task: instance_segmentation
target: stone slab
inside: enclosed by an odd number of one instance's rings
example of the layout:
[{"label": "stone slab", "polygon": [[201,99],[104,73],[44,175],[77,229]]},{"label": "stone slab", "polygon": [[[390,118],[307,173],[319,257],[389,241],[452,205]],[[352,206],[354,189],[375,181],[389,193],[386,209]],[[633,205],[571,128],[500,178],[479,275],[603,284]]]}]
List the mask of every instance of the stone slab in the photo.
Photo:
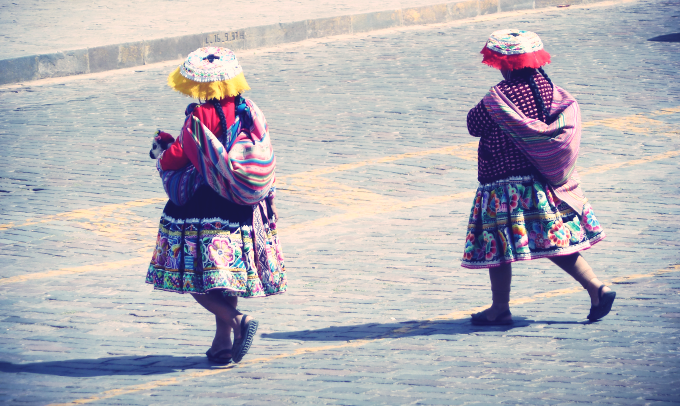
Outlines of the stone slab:
[{"label": "stone slab", "polygon": [[0,60],[0,72],[3,72],[0,76],[0,84],[6,84],[15,83],[34,80],[38,78],[38,56],[27,56],[19,58]]},{"label": "stone slab", "polygon": [[198,48],[203,44],[204,34],[196,34],[177,37],[163,38],[154,40],[144,41],[144,63],[148,64],[176,59],[181,59]]},{"label": "stone slab", "polygon": [[355,33],[367,32],[375,30],[385,29],[400,26],[402,23],[402,14],[401,10],[394,10],[390,11],[378,12],[354,15],[351,16],[352,22],[352,32]]},{"label": "stone slab", "polygon": [[449,3],[447,9],[448,7],[448,17],[449,21],[471,18],[476,17],[479,13],[479,9],[478,0],[468,0],[455,3]]}]

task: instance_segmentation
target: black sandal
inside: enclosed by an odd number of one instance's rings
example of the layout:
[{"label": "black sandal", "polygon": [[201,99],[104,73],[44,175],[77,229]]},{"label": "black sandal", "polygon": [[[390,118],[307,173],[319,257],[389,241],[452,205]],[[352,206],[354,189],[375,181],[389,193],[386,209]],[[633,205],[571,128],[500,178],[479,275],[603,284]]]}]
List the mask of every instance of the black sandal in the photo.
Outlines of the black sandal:
[{"label": "black sandal", "polygon": [[587,318],[592,322],[600,319],[606,316],[611,310],[614,301],[616,296],[616,292],[610,291],[602,294],[602,291],[605,286],[604,284],[599,287],[598,291],[599,303],[597,306],[591,306],[590,312]]},{"label": "black sandal", "polygon": [[486,326],[501,325],[509,325],[513,324],[513,319],[499,320],[508,316],[512,316],[510,311],[507,310],[498,315],[494,320],[488,320],[486,313],[489,309],[484,310],[484,311],[471,315],[471,321],[473,325],[482,325]]},{"label": "black sandal", "polygon": [[233,356],[232,358],[233,362],[237,363],[241,361],[248,351],[251,345],[258,326],[258,322],[252,319],[248,322],[246,322],[247,315],[243,314],[241,322],[241,338],[237,340],[237,339],[234,340],[233,349]]},{"label": "black sandal", "polygon": [[[210,349],[207,350],[206,355],[209,361],[213,363],[222,365],[226,365],[232,362],[232,349],[225,349],[221,350],[214,354],[211,354]],[[229,356],[225,356],[226,353]]]}]

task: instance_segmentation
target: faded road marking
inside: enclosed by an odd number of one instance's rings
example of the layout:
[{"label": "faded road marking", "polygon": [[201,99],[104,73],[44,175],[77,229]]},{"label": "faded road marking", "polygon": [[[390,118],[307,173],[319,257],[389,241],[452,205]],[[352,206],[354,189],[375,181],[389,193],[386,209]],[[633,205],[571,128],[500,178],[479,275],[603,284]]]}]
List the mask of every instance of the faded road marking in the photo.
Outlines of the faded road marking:
[{"label": "faded road marking", "polygon": [[74,267],[63,268],[58,270],[36,273],[32,273],[0,279],[0,285],[29,281],[30,280],[59,276],[110,270],[123,268],[129,266],[137,266],[147,264],[149,261],[150,256],[145,257],[141,257],[125,260],[110,262]]},{"label": "faded road marking", "polygon": [[0,224],[0,232],[11,228],[23,227],[58,221],[93,221],[93,219],[99,219],[107,216],[114,217],[121,212],[125,212],[132,208],[164,203],[167,201],[167,197],[158,197],[116,204],[112,204],[94,208],[82,209],[42,217],[34,219],[30,219],[22,223],[14,224],[15,223]]},{"label": "faded road marking", "polygon": [[[457,156],[470,161],[470,150],[477,147],[479,141],[474,141],[469,143],[428,150],[402,154],[345,164],[303,172],[294,175],[290,175],[285,178],[300,178],[315,177],[343,171],[353,170],[364,166],[377,165],[412,158],[418,158],[436,154]],[[477,159],[475,154],[474,161],[476,162]],[[476,150],[473,151],[476,155]]]},{"label": "faded road marking", "polygon": [[675,151],[670,151],[665,153],[647,157],[634,160],[605,165],[589,168],[579,172],[580,175],[583,175],[597,173],[602,173],[610,170],[638,165],[669,158],[680,155],[680,149]]},{"label": "faded road marking", "polygon": [[[476,147],[479,141],[473,141],[468,143],[367,160],[308,171],[281,177],[277,180],[283,190],[290,188],[293,193],[301,193],[320,203],[337,207],[346,207],[345,200],[352,197],[351,191],[355,190],[357,198],[369,201],[388,203],[387,199],[367,190],[350,188],[318,177],[334,173],[353,170],[361,167],[383,164],[411,158],[419,158],[431,155],[450,155],[473,162],[477,161]],[[0,224],[0,232],[12,228],[29,226],[56,221],[74,221],[81,220],[81,225],[94,231],[104,234],[111,224],[97,220],[131,208],[163,203],[168,199],[160,197],[115,204],[94,208],[77,210],[30,220],[17,224],[12,223]],[[680,134],[676,125],[651,118],[671,115],[680,113],[680,106],[653,111],[648,113],[584,122],[583,128],[603,126],[644,135],[653,134],[660,134],[668,136]],[[650,162],[678,155],[677,151],[623,163],[607,165],[584,170],[581,174],[600,173],[607,170]],[[329,196],[338,193],[342,194],[340,202]]]},{"label": "faded road marking", "polygon": [[[465,144],[445,147],[367,160],[349,164],[345,164],[281,177],[276,180],[283,185],[290,184],[299,191],[303,193],[310,193],[324,204],[336,205],[333,199],[324,197],[330,190],[337,189],[340,184],[316,177],[322,175],[351,170],[364,166],[375,165],[411,158],[417,158],[436,154],[457,156],[463,159],[476,161],[476,141]],[[126,213],[130,208],[141,207],[156,204],[161,204],[167,202],[167,197],[162,197],[145,199],[85,209],[80,209],[68,212],[28,220],[22,223],[14,223],[0,224],[0,232],[12,228],[24,227],[59,221],[80,221],[81,225],[91,223],[103,223],[102,226],[93,225],[84,227],[103,233],[112,223],[100,220],[107,217],[114,217],[118,214]],[[347,186],[341,185],[339,189],[352,190],[365,196],[376,193],[359,189],[353,189]],[[306,183],[316,185],[316,189],[310,187],[303,191],[301,185]],[[376,201],[381,200],[376,196],[372,196],[367,200]]]},{"label": "faded road marking", "polygon": [[472,198],[475,192],[469,191],[450,195],[432,197],[405,202],[399,202],[389,205],[372,205],[368,207],[362,207],[361,210],[352,210],[348,212],[335,215],[297,224],[284,228],[282,232],[284,234],[290,233],[293,234],[304,230],[306,231],[313,228],[319,228],[346,221],[362,218],[418,207],[435,205],[458,199]]},{"label": "faded road marking", "polygon": [[[289,235],[346,221],[418,207],[434,205],[460,199],[465,199],[474,197],[474,190],[450,195],[430,197],[406,202],[401,201],[395,202],[386,199],[384,204],[361,204],[354,206],[343,206],[349,211],[331,216],[296,224],[280,229],[280,233]],[[128,265],[119,265],[115,267],[109,267],[109,264],[121,264],[125,261],[117,261],[72,268],[65,268],[53,271],[43,272],[25,275],[29,279],[21,279],[25,276],[18,276],[0,279],[0,286],[5,284],[21,282],[30,279],[37,279],[70,274],[92,271],[121,268]],[[671,151],[666,153],[635,160],[601,166],[583,170],[580,174],[585,175],[595,173],[600,173],[614,169],[647,163],[680,155],[680,151]],[[150,259],[149,255],[142,258],[130,259],[136,264],[144,264]],[[364,202],[370,202],[373,197],[369,191]],[[345,195],[342,200],[347,203]],[[147,247],[142,249],[147,252]],[[351,210],[355,208],[360,210]]]},{"label": "faded road marking", "polygon": [[584,128],[596,126],[605,126],[623,132],[645,135],[679,136],[680,134],[677,124],[670,123],[652,118],[680,113],[680,105],[678,107],[663,109],[647,113],[590,121],[582,123]]}]

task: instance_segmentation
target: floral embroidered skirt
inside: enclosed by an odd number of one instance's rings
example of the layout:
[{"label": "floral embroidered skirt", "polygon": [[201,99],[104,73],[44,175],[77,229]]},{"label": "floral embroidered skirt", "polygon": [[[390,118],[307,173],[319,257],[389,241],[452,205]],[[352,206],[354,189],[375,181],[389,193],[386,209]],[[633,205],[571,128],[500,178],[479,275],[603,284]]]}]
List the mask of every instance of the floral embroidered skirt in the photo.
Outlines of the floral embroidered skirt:
[{"label": "floral embroidered skirt", "polygon": [[590,205],[586,202],[581,215],[557,198],[545,182],[531,176],[516,176],[487,184],[480,184],[475,195],[468,225],[462,264],[465,268],[486,268],[516,261],[564,255],[587,249],[606,237],[604,231],[597,220]]},{"label": "floral embroidered skirt", "polygon": [[168,200],[161,217],[155,250],[147,272],[146,283],[153,284],[155,289],[183,293],[206,293],[211,290],[220,290],[227,296],[250,297],[261,297],[285,292],[287,285],[283,257],[274,219],[265,220],[266,252],[269,269],[260,270],[256,265],[253,241],[253,212],[251,206],[241,206],[230,202],[220,196],[207,186],[202,186],[185,206],[178,206]]}]

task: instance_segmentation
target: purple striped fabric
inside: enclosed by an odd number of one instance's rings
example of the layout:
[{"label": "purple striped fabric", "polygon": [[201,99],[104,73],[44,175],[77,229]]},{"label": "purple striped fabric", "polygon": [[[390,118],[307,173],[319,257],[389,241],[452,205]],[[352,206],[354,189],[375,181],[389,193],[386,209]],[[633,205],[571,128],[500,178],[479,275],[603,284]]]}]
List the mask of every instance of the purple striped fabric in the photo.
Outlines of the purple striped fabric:
[{"label": "purple striped fabric", "polygon": [[577,102],[567,91],[555,85],[549,117],[554,120],[549,125],[537,119],[529,118],[495,86],[484,98],[484,103],[492,118],[526,156],[547,181],[557,196],[581,215],[583,206],[587,200],[580,189],[578,177],[575,168],[579,150],[581,134],[581,123],[580,110]]},{"label": "purple striped fabric", "polygon": [[275,180],[275,169],[276,161],[269,137],[268,127],[263,114],[253,102],[245,99],[244,114],[236,114],[235,122],[227,131],[229,135],[224,146],[214,135],[197,117],[191,116],[191,122],[183,128],[180,141],[191,161],[204,177],[205,182],[223,197],[238,204],[245,205],[256,204],[266,198]]}]

